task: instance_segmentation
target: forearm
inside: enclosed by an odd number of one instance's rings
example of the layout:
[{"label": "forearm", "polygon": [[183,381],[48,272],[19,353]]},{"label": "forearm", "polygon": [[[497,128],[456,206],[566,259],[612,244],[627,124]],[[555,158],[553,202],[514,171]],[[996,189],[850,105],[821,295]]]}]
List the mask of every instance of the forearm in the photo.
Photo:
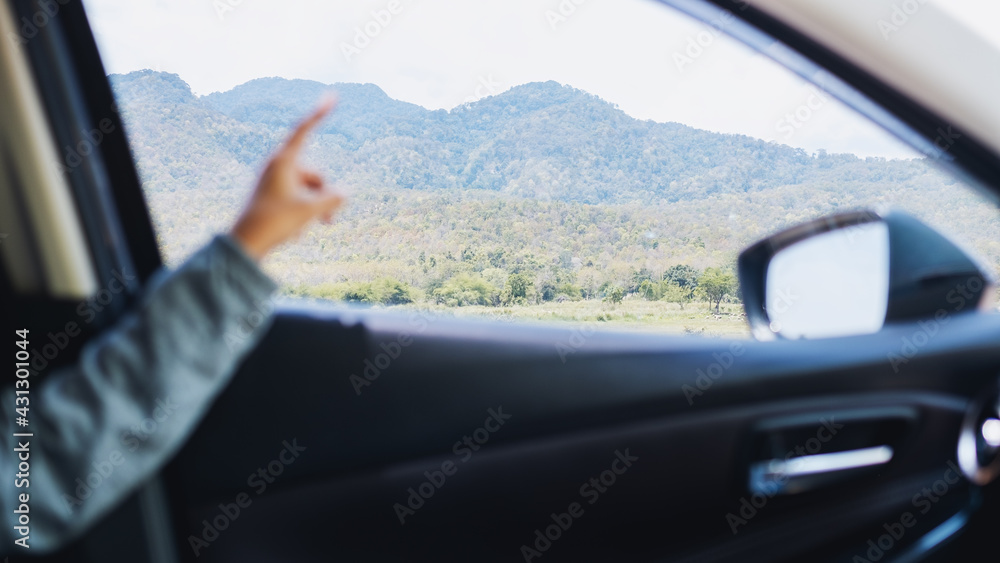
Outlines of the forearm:
[{"label": "forearm", "polygon": [[[32,395],[30,426],[30,493],[31,551],[52,549],[87,528],[158,470],[179,449],[226,383],[241,358],[254,346],[270,322],[270,296],[276,287],[230,239],[219,237],[173,273],[162,275],[152,283],[137,309],[85,347],[76,366],[52,374]],[[12,388],[0,397],[0,428],[6,448],[1,458],[3,476],[16,474],[18,438],[13,437],[14,401]],[[4,488],[1,541],[5,551],[12,545],[17,503],[12,488]]]}]

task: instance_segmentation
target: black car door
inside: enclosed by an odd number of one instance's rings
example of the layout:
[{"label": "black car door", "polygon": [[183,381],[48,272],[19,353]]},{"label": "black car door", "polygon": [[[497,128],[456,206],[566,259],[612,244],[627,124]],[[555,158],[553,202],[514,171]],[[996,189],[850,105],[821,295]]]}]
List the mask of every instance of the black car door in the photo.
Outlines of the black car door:
[{"label": "black car door", "polygon": [[[899,370],[885,356],[923,328],[903,325],[874,335],[815,342],[742,343],[592,332],[563,361],[558,350],[575,336],[568,330],[494,326],[449,321],[312,310],[283,311],[265,343],[252,357],[173,466],[174,483],[180,491],[181,534],[192,554],[211,560],[288,557],[294,560],[663,560],[814,560],[916,556],[965,526],[970,517],[996,516],[984,491],[970,485],[957,467],[956,444],[969,401],[995,384],[997,322],[992,316],[953,319]],[[866,471],[836,475],[800,492],[749,488],[751,468],[762,461],[881,447],[892,448],[891,460]],[[369,368],[367,384],[356,388],[351,381]]]}]

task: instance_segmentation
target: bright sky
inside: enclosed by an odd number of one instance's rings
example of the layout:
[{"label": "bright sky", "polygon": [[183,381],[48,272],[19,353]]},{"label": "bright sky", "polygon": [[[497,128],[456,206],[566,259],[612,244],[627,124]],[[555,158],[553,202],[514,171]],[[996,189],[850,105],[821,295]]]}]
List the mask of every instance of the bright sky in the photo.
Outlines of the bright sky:
[{"label": "bright sky", "polygon": [[[272,76],[310,79],[325,83],[362,82],[378,84],[392,97],[430,108],[450,109],[466,101],[532,81],[555,80],[601,96],[636,118],[678,122],[713,131],[745,134],[806,149],[894,157],[911,157],[917,155],[831,98],[821,96],[786,70],[725,36],[705,36],[709,27],[650,0],[326,0],[84,0],[109,73],[121,73],[147,68],[179,74],[198,95],[227,90],[254,78]],[[1000,15],[992,0],[948,0],[949,7],[989,34],[996,19],[971,10],[970,6]],[[700,35],[705,47],[699,51],[684,52]],[[560,4],[575,8],[559,20]],[[689,56],[689,62],[678,65],[677,55]],[[809,119],[787,119],[796,113]]]}]

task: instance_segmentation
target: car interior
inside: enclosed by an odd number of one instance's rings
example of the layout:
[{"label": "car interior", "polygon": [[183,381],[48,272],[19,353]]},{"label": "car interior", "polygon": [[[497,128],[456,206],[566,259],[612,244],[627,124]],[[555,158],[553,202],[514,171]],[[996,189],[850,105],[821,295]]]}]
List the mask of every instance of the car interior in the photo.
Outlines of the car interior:
[{"label": "car interior", "polygon": [[[932,227],[903,212],[867,209],[818,217],[760,240],[740,253],[737,270],[752,341],[462,319],[425,309],[385,310],[303,300],[282,300],[265,340],[252,352],[190,440],[165,468],[80,540],[41,560],[160,562],[203,561],[986,561],[995,559],[994,539],[1000,522],[1000,319],[992,302],[993,273]],[[0,295],[8,335],[28,323],[36,338],[64,331],[79,309],[121,272],[135,272],[121,296],[94,316],[38,377],[73,361],[81,347],[133,306],[147,282],[163,263],[140,174],[82,1],[7,0],[0,12],[0,233]],[[1000,53],[928,4],[921,7],[929,21],[891,43],[872,24],[893,2],[776,0],[664,0],[661,7],[707,22],[733,16],[725,32],[829,92],[994,202],[1000,194],[1000,78],[994,70]],[[76,165],[63,148],[80,146],[89,136],[88,153]],[[819,254],[843,265],[827,273],[808,261]],[[781,299],[790,295],[807,306],[785,314]],[[31,41],[7,40],[34,20]],[[38,24],[51,3],[59,11]],[[11,548],[11,562],[30,557]]]}]

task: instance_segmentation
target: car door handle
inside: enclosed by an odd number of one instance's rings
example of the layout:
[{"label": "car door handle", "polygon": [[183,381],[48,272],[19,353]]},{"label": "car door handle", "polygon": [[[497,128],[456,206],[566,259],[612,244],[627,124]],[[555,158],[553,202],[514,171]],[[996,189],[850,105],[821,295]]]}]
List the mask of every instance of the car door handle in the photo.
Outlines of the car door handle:
[{"label": "car door handle", "polygon": [[893,458],[893,449],[886,445],[838,452],[779,459],[764,460],[752,463],[750,467],[749,486],[751,492],[773,496],[779,494],[787,495],[800,493],[828,485],[855,475],[858,471],[886,464]]}]

